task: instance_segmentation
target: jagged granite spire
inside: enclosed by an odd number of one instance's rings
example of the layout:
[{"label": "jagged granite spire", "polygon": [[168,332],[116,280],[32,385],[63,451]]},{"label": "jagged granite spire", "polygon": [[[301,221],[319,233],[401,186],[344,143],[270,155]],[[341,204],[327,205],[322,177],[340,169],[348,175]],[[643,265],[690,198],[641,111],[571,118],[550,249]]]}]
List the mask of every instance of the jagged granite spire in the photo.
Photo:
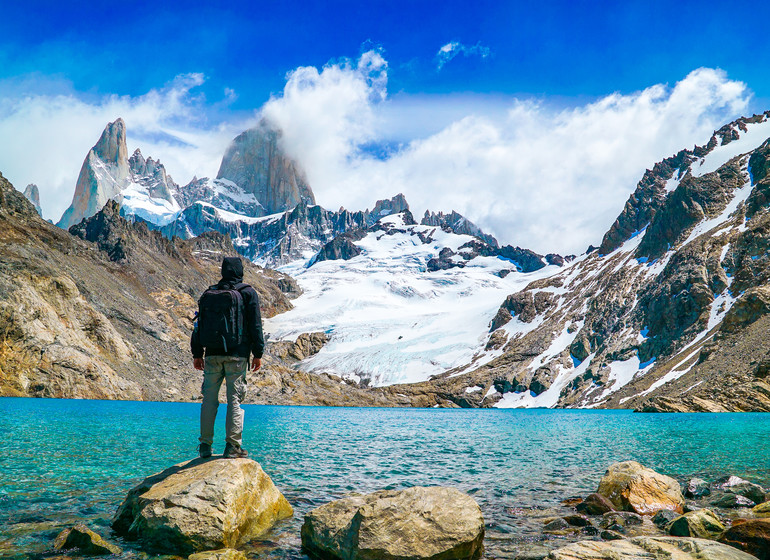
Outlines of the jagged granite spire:
[{"label": "jagged granite spire", "polygon": [[128,161],[126,141],[126,128],[123,120],[120,118],[107,125],[98,141],[89,152],[82,166],[71,205],[64,213],[57,225],[66,229],[97,212],[111,199],[116,197],[129,182],[130,171]]},{"label": "jagged granite spire", "polygon": [[39,190],[36,184],[28,184],[23,193],[23,194],[33,205],[38,214],[42,216],[42,212],[39,195]]},{"label": "jagged granite spire", "polygon": [[280,141],[282,132],[263,119],[257,126],[242,133],[233,140],[227,149],[218,172],[217,179],[226,179],[236,184],[247,193],[252,193],[268,214],[290,210],[301,202],[311,205],[315,205],[315,198],[304,173],[297,163],[288,157],[283,150]]}]

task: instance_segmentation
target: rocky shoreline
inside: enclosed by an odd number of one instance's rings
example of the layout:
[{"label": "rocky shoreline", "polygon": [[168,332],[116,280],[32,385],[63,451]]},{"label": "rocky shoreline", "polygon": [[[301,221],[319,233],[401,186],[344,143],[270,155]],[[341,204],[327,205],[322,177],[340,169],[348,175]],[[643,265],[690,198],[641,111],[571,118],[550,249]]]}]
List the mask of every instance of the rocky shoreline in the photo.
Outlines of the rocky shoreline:
[{"label": "rocky shoreline", "polygon": [[[482,557],[527,560],[770,560],[770,494],[760,485],[731,474],[712,481],[692,477],[683,484],[631,460],[610,465],[592,495],[564,498],[559,508],[519,511],[518,516],[540,523],[541,538],[500,537],[499,526],[484,520],[481,509],[472,497],[453,488],[437,486],[380,491],[365,495],[353,493],[306,512],[301,531],[301,552],[319,560],[475,560]],[[293,509],[257,462],[247,459],[228,460],[216,457],[185,462],[150,476],[130,491],[112,520],[113,538],[122,537],[125,550],[81,524],[62,530],[44,558],[67,558],[61,554],[87,556],[119,555],[123,558],[148,558],[148,553],[193,560],[244,560],[254,555],[244,544],[263,538],[274,524],[293,515]]]}]

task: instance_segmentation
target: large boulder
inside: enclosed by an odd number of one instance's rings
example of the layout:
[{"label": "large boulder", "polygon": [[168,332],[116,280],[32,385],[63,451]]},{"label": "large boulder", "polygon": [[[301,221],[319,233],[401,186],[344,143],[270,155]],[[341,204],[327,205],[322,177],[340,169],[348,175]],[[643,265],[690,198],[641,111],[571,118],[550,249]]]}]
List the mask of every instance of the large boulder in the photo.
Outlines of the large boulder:
[{"label": "large boulder", "polygon": [[724,526],[714,514],[714,513],[707,509],[696,510],[685,514],[672,521],[667,528],[669,534],[673,536],[694,537],[708,539],[715,539],[725,530]]},{"label": "large boulder", "polygon": [[138,540],[145,549],[155,552],[189,553],[239,545],[263,534],[278,521],[294,515],[292,508],[257,462],[249,459],[212,459],[195,460],[179,464],[147,478],[130,491],[114,517],[112,526],[115,531],[130,540]]},{"label": "large boulder", "polygon": [[756,556],[760,560],[770,560],[770,519],[753,519],[730,527],[718,538],[719,542],[724,543]]},{"label": "large boulder", "polygon": [[651,470],[634,461],[627,461],[614,464],[610,466],[601,480],[597,492],[606,497],[620,510],[631,511],[642,515],[655,513],[665,509],[683,513],[684,498],[679,483],[674,479]]},{"label": "large boulder", "polygon": [[688,560],[756,560],[755,557],[729,546],[703,539],[667,537],[638,537],[626,540],[616,540],[603,542],[597,541],[581,541],[552,551],[548,557],[551,560]]},{"label": "large boulder", "polygon": [[302,546],[308,553],[321,558],[348,560],[406,560],[413,559],[454,560],[478,558],[483,551],[484,523],[480,508],[471,497],[454,488],[440,487],[414,487],[401,491],[381,491],[366,495],[349,497],[323,505],[306,515],[301,531]]}]

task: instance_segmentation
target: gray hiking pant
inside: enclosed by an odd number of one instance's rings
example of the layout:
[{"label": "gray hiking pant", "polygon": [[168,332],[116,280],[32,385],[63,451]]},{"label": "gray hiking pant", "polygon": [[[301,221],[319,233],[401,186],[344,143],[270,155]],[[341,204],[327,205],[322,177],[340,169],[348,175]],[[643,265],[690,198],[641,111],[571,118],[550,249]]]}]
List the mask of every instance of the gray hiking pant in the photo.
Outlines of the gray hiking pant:
[{"label": "gray hiking pant", "polygon": [[219,401],[219,392],[222,382],[226,381],[227,410],[226,421],[226,442],[235,445],[240,446],[242,442],[242,436],[244,412],[240,405],[245,400],[247,387],[246,374],[248,367],[248,359],[235,356],[206,356],[204,363],[204,378],[202,386],[202,392],[203,398],[200,419],[201,433],[199,441],[211,445],[214,439],[214,427]]}]

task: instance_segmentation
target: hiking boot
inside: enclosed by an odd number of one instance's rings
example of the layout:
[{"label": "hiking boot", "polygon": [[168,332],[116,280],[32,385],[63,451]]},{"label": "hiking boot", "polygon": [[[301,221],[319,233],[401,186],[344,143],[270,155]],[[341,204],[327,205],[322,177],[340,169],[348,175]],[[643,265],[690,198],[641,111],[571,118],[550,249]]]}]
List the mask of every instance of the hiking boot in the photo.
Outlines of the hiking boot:
[{"label": "hiking boot", "polygon": [[248,452],[240,446],[227,443],[224,450],[223,455],[224,458],[248,458]]},{"label": "hiking boot", "polygon": [[201,443],[198,447],[199,456],[202,458],[206,458],[211,457],[212,453],[212,448],[211,444],[203,443]]}]

